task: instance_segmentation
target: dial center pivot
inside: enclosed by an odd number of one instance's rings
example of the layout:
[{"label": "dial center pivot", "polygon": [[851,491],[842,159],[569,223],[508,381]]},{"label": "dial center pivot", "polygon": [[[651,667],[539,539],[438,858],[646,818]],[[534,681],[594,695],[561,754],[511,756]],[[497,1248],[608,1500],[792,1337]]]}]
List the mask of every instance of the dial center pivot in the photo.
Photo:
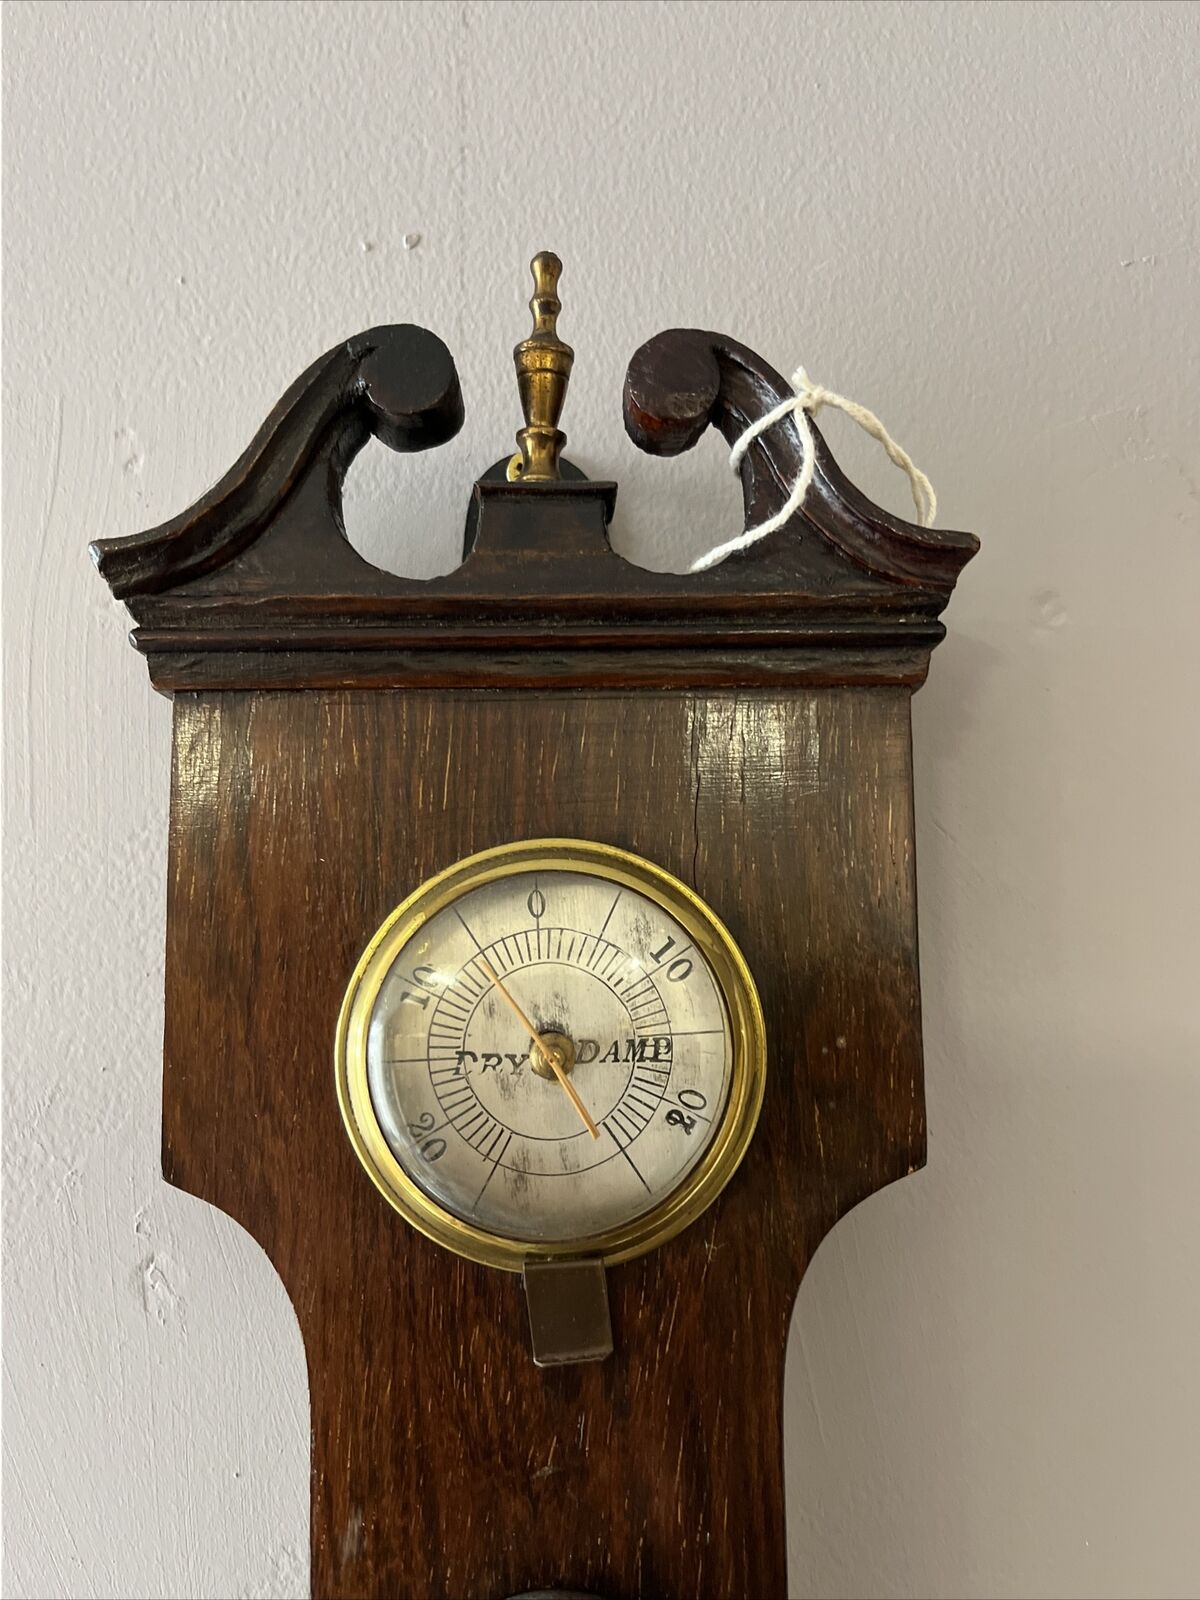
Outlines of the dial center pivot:
[{"label": "dial center pivot", "polygon": [[[577,1060],[577,1050],[574,1040],[558,1030],[547,1030],[537,1036],[543,1051],[555,1061],[562,1073],[569,1075],[573,1071]],[[553,1068],[538,1050],[530,1050],[530,1067],[535,1074],[548,1081],[556,1081],[556,1074]]]}]

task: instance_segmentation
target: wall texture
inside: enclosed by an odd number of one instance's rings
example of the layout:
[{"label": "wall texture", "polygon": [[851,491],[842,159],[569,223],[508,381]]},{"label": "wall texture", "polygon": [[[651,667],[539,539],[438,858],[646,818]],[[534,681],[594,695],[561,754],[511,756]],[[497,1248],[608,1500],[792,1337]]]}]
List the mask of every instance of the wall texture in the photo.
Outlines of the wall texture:
[{"label": "wall texture", "polygon": [[[306,1387],[298,1333],[266,1259],[232,1223],[160,1184],[157,1152],[169,719],[84,553],[90,537],[134,531],[179,509],[234,458],[288,381],[336,339],[385,319],[428,322],[456,352],[469,411],[462,437],[430,459],[367,452],[353,471],[348,521],[360,549],[405,572],[452,566],[470,479],[504,450],[518,421],[508,351],[527,326],[525,262],[543,244],[565,257],[563,330],[579,353],[566,422],[579,464],[622,481],[618,541],[649,564],[678,565],[732,529],[739,501],[717,445],[672,465],[638,456],[618,421],[623,364],[649,333],[679,323],[727,328],[788,370],[796,363],[875,406],[938,484],[945,522],[983,534],[915,714],[931,1157],[929,1169],[859,1209],[822,1248],[797,1304],[787,1408],[794,1592],[809,1596],[1195,1595],[1200,1588],[1200,1247],[1196,606],[1200,590],[1196,164],[1198,9],[1180,5],[723,4],[9,3],[4,7],[6,564],[5,1586],[11,1596],[298,1596],[306,1585]],[[869,493],[902,509],[904,483],[835,421],[833,446]]]}]

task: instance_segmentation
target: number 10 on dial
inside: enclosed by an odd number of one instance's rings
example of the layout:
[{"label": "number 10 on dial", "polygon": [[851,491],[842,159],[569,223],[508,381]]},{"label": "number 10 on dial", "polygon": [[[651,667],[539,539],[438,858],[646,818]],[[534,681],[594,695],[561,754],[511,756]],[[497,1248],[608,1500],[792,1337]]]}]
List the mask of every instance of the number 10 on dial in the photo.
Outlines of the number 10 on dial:
[{"label": "number 10 on dial", "polygon": [[422,885],[387,918],[358,963],[342,1006],[336,1038],[337,1089],[347,1132],[368,1173],[395,1209],[433,1240],[473,1260],[519,1272],[532,1261],[588,1258],[612,1264],[660,1245],[700,1215],[734,1173],[754,1130],[764,1088],[765,1038],[761,1007],[749,968],[722,922],[687,886],[650,862],[612,847],[572,839],[511,844],[466,858]]}]

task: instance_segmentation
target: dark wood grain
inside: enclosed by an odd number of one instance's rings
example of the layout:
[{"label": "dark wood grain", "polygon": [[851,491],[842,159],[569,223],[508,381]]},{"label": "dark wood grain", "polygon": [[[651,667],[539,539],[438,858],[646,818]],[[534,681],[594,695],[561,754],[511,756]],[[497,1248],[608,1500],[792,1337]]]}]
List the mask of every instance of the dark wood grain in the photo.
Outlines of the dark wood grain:
[{"label": "dark wood grain", "polygon": [[[753,693],[542,694],[385,692],[233,693],[176,696],[164,1094],[164,1170],[169,1180],[234,1215],[264,1246],[285,1282],[305,1335],[313,1422],[313,1593],[318,1596],[483,1600],[555,1584],[628,1600],[784,1596],[786,1588],[780,1409],[787,1328],[800,1275],[824,1233],[856,1200],[923,1163],[925,1145],[916,950],[908,693],[895,689]],[[519,1280],[457,1260],[421,1238],[391,1212],[362,1172],[341,1128],[333,1085],[332,1040],[339,1000],[359,952],[388,910],[425,877],[466,853],[516,838],[556,834],[598,839],[641,852],[695,886],[729,925],[757,975],[768,1021],[770,1072],[762,1120],[740,1173],[709,1214],[670,1246],[610,1273],[616,1355],[599,1366],[544,1372],[532,1364]]]},{"label": "dark wood grain", "polygon": [[794,687],[798,685],[920,685],[927,675],[930,648],[942,636],[940,627],[935,637],[922,642],[918,635],[890,641],[887,636],[841,639],[835,648],[818,643],[807,649],[771,649],[750,640],[741,648],[660,650],[644,645],[624,651],[564,649],[560,640],[549,634],[541,648],[506,652],[480,646],[436,653],[407,648],[294,650],[288,653],[150,652],[148,662],[155,687],[168,691],[209,690],[251,686],[264,689],[375,688],[458,688],[480,685],[499,688],[607,690],[625,688]]},{"label": "dark wood grain", "polygon": [[416,325],[383,325],[360,334],[324,354],[287,389],[239,460],[194,505],[162,525],[132,536],[98,540],[90,547],[95,563],[115,595],[132,602],[223,568],[270,530],[280,512],[305,485],[324,478],[326,506],[342,537],[340,494],[345,475],[356,454],[372,435],[397,451],[420,451],[446,442],[462,427],[463,407],[457,374],[451,354],[434,334]]},{"label": "dark wood grain", "polygon": [[[499,463],[476,483],[467,510],[464,560],[455,571],[424,581],[375,568],[348,544],[342,518],[342,488],[347,464],[372,432],[397,448],[416,450],[441,442],[457,429],[463,412],[452,358],[432,333],[410,326],[371,330],[322,357],[285,395],[241,460],[198,503],[157,529],[92,545],[100,570],[135,619],[134,643],[150,657],[155,684],[166,691],[222,687],[328,687],[327,653],[340,656],[336,682],[345,682],[379,683],[379,652],[391,655],[393,675],[413,685],[456,687],[467,681],[544,687],[646,681],[637,659],[726,651],[722,682],[749,686],[795,680],[920,682],[956,576],[978,545],[972,534],[918,528],[870,504],[842,475],[818,435],[818,471],[804,509],[774,535],[703,573],[653,573],[619,556],[608,541],[617,485],[588,482],[572,467],[561,482],[509,484]],[[788,389],[779,375],[744,347],[717,335],[676,329],[649,342],[632,360],[626,386],[626,418],[636,442],[661,454],[687,447],[710,420],[730,438]],[[757,441],[742,463],[747,519],[756,521],[778,509],[800,464],[794,426],[780,424]],[[753,658],[760,651],[793,654],[778,673]],[[654,682],[683,686],[689,679],[685,663]],[[826,656],[824,670],[810,675],[803,664],[816,651]],[[863,651],[874,653],[870,673],[862,677]]]},{"label": "dark wood grain", "polygon": [[[948,597],[962,569],[980,547],[973,533],[915,525],[875,505],[841,472],[816,423],[810,418],[816,461],[814,476],[803,506],[779,532],[781,537],[764,539],[722,563],[729,581],[779,591],[791,576],[785,552],[802,544],[815,575],[833,559],[835,572],[845,562],[876,580],[942,591]],[[639,447],[655,455],[674,456],[693,447],[711,423],[732,447],[747,427],[793,394],[792,386],[754,351],[723,334],[676,328],[656,335],[634,354],[627,371],[623,399],[626,430]],[[795,423],[790,418],[765,431],[743,457],[740,469],[747,527],[762,524],[783,508],[802,467],[802,447]]]}]

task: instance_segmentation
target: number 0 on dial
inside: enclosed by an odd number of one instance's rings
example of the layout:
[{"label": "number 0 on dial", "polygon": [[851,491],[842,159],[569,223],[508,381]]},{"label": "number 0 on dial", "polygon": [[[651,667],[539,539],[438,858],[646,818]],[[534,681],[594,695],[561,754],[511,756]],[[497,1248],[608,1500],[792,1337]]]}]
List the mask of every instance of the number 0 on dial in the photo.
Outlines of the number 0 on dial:
[{"label": "number 0 on dial", "polygon": [[350,1140],[371,1177],[397,1211],[429,1237],[471,1259],[516,1271],[530,1258],[591,1256],[618,1262],[662,1244],[702,1213],[732,1176],[753,1134],[765,1083],[765,1035],[761,1007],[748,967],[724,925],[688,887],[653,864],[613,847],[573,840],[541,840],[508,845],[466,858],[422,885],[387,918],[360,959],[340,1011],[335,1051],[338,1095]]}]

